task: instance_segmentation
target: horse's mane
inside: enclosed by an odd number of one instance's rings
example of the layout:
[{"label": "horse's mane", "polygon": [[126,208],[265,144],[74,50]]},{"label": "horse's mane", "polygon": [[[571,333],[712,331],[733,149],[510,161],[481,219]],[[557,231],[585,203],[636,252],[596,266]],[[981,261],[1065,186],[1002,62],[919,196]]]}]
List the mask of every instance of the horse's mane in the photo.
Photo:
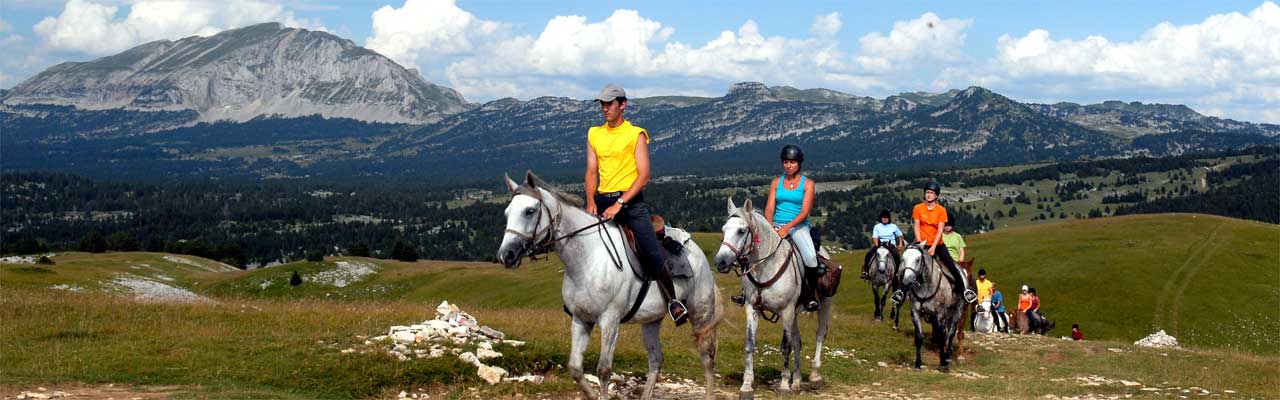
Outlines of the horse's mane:
[{"label": "horse's mane", "polygon": [[535,189],[542,189],[553,195],[559,201],[581,209],[584,205],[583,200],[579,197],[566,193],[551,185],[543,181],[535,175],[531,173],[527,176],[533,181],[535,188],[523,183],[517,188],[516,193],[528,195],[535,198],[541,198],[541,193]]}]

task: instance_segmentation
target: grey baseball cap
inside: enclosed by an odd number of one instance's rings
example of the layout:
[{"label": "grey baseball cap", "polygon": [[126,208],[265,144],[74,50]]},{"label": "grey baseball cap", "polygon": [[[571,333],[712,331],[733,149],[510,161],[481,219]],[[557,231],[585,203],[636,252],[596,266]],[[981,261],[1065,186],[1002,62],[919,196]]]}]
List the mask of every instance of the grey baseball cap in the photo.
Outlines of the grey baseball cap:
[{"label": "grey baseball cap", "polygon": [[599,95],[597,96],[596,101],[603,102],[607,102],[614,101],[615,99],[620,97],[625,98],[626,94],[622,88],[614,84],[610,83],[603,87]]}]

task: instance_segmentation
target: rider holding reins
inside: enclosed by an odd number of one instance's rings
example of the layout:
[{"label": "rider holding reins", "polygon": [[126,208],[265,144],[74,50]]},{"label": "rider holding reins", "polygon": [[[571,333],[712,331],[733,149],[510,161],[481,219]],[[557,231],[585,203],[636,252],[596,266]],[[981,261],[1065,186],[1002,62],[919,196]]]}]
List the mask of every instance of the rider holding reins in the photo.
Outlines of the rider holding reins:
[{"label": "rider holding reins", "polygon": [[636,253],[646,272],[657,280],[662,294],[668,301],[669,314],[678,326],[687,321],[687,308],[676,298],[672,278],[663,261],[658,242],[643,195],[643,190],[650,178],[648,142],[651,138],[644,129],[633,125],[622,117],[627,103],[625,91],[616,85],[607,84],[596,99],[606,121],[603,125],[591,127],[588,133],[587,160],[585,179],[585,191],[594,195],[586,196],[587,212],[628,227],[634,233]]},{"label": "rider holding reins", "polygon": [[[941,190],[940,184],[936,182],[928,182],[924,188],[924,201],[915,206],[912,213],[914,233],[917,243],[928,247],[926,252],[931,256],[936,257],[946,268],[949,273],[956,279],[958,290],[966,303],[973,303],[978,299],[975,292],[969,288],[968,280],[960,270],[947,250],[947,246],[942,241],[943,228],[948,218],[946,210],[938,201]],[[892,299],[896,304],[905,301],[905,293],[900,289],[894,292]],[[937,251],[938,247],[942,247],[941,252]]]},{"label": "rider holding reins", "polygon": [[873,245],[868,251],[865,257],[861,274],[861,278],[865,280],[870,280],[869,268],[871,264],[872,259],[875,255],[879,247],[885,247],[893,258],[896,266],[901,263],[899,257],[898,250],[904,246],[904,235],[897,225],[891,222],[891,212],[887,209],[881,211],[879,218],[880,222],[875,225],[872,230],[872,237]]},{"label": "rider holding reins", "polygon": [[[799,173],[804,161],[804,153],[798,145],[788,144],[783,147],[780,154],[784,175],[772,181],[764,216],[771,221],[778,235],[783,238],[790,236],[802,259],[805,269],[805,278],[810,283],[809,288],[817,288],[818,280],[821,276],[815,246],[812,239],[808,217],[812,207],[816,184]],[[809,300],[805,305],[807,311],[815,311],[821,306],[816,297],[807,292],[804,296]]]}]

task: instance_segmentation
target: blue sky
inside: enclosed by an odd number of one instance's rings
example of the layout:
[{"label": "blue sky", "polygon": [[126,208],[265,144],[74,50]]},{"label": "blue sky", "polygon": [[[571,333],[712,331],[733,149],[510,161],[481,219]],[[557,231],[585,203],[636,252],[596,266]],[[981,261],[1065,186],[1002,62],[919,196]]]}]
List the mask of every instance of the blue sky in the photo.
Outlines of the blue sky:
[{"label": "blue sky", "polygon": [[1280,123],[1280,8],[1273,1],[1139,2],[785,2],[757,1],[680,2],[396,0],[370,1],[291,0],[74,0],[68,1],[0,0],[0,50],[9,56],[0,59],[0,87],[11,87],[60,61],[86,61],[152,40],[201,35],[264,21],[333,32],[415,69],[432,82],[455,88],[473,102],[507,97],[528,98],[546,95],[585,98],[606,82],[620,82],[636,96],[679,94],[720,96],[731,83],[748,80],[804,88],[819,87],[878,97],[905,91],[943,91],[977,84],[1022,101],[1091,103],[1109,99],[1186,104],[1206,114],[1260,122]]}]

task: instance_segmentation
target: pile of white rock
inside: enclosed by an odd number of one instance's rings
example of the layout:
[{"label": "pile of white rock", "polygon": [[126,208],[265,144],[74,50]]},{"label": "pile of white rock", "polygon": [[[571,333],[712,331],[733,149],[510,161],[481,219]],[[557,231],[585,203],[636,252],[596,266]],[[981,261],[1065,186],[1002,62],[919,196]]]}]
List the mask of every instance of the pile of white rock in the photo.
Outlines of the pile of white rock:
[{"label": "pile of white rock", "polygon": [[1179,347],[1178,342],[1176,338],[1167,334],[1164,330],[1160,330],[1155,333],[1135,342],[1134,345],[1146,347],[1165,348],[1175,348]]},{"label": "pile of white rock", "polygon": [[[479,324],[473,316],[444,301],[436,309],[436,317],[417,324],[406,326],[392,326],[386,335],[371,338],[364,344],[371,345],[389,343],[391,347],[386,352],[400,361],[407,361],[411,358],[435,358],[450,354],[478,368],[477,374],[488,383],[495,384],[504,380],[517,381],[529,381],[529,377],[507,378],[508,372],[501,368],[484,364],[483,360],[501,357],[502,353],[495,351],[492,346],[499,343],[515,347],[523,346],[524,342],[506,339],[503,332]],[[466,346],[475,345],[475,351],[463,351]],[[343,353],[356,353],[357,349],[345,349]]]}]

